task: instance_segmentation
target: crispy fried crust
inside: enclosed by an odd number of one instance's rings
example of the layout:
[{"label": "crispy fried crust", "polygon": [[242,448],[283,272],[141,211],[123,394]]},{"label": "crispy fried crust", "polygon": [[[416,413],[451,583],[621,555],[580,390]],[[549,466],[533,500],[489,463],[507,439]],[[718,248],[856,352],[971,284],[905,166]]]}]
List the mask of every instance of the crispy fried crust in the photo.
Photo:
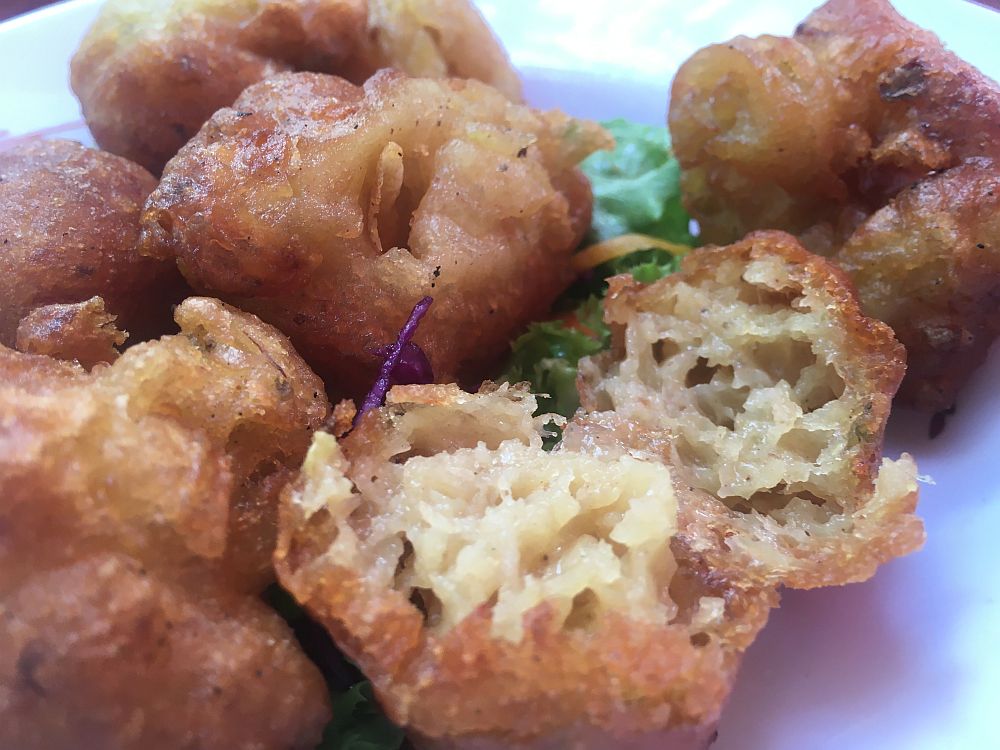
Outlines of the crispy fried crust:
[{"label": "crispy fried crust", "polygon": [[98,552],[64,567],[39,572],[13,591],[4,591],[2,626],[4,648],[0,650],[0,688],[5,696],[0,711],[0,746],[25,750],[75,750],[79,748],[141,748],[149,750],[175,750],[180,747],[289,748],[313,749],[327,714],[322,677],[300,651],[287,627],[274,612],[252,597],[234,597],[208,583],[196,591],[171,584],[126,555]]},{"label": "crispy fried crust", "polygon": [[[0,407],[4,415],[2,473],[8,528],[17,528],[17,540],[33,539],[38,548],[60,547],[66,556],[88,547],[91,537],[121,536],[126,551],[148,563],[155,558],[181,567],[192,557],[219,559],[236,587],[256,591],[269,579],[269,556],[274,543],[277,491],[299,466],[313,431],[323,423],[329,408],[319,380],[298,357],[282,335],[252,317],[209,299],[191,298],[175,312],[183,333],[132,347],[111,366],[86,373],[82,368],[42,357],[0,349]],[[4,569],[30,574],[31,562],[11,552],[0,552]]]},{"label": "crispy fried crust", "polygon": [[[670,553],[668,533],[643,554],[665,555],[655,603],[640,598],[634,605],[604,610],[599,544],[590,563],[576,570],[565,550],[591,534],[595,518],[577,508],[561,519],[560,546],[532,548],[533,541],[545,537],[556,517],[560,487],[573,486],[580,503],[592,502],[603,475],[624,470],[618,490],[627,497],[637,472],[662,472],[668,478],[643,498],[671,498],[669,475],[657,462],[644,462],[612,442],[613,430],[581,423],[574,427],[574,440],[551,454],[542,451],[532,396],[518,389],[488,389],[474,396],[446,386],[395,388],[386,406],[366,414],[352,433],[338,442],[330,435],[318,434],[299,480],[283,497],[280,540],[275,559],[281,583],[331,631],[341,648],[367,673],[391,719],[407,727],[419,747],[602,748],[612,742],[623,747],[704,748],[708,744],[743,651],[764,623],[775,593],[721,587]],[[501,612],[518,590],[521,573],[509,573],[492,596],[483,589],[471,599],[483,575],[493,576],[498,566],[509,571],[511,543],[523,557],[521,571],[530,569],[536,552],[539,566],[559,564],[545,580],[555,588],[560,575],[594,577],[594,592],[569,604],[553,597],[527,609],[518,623],[504,622]],[[525,499],[523,510],[537,515],[496,538],[495,560],[476,542],[461,548],[461,528],[486,518],[466,512],[495,486],[506,510],[534,485],[578,462],[577,484],[563,485],[558,478],[537,503]],[[438,501],[449,493],[470,494],[469,505],[453,506],[461,520],[428,548],[421,534],[452,513]],[[457,556],[454,569],[442,568],[436,583],[422,582],[421,560],[435,549]],[[424,508],[402,531],[410,545],[394,534],[396,519],[423,498]],[[535,466],[525,475],[517,473],[520,461],[549,463],[548,471]],[[421,481],[437,482],[442,495],[420,494]],[[631,566],[620,583],[638,579],[641,569]],[[613,534],[625,561],[626,537]],[[453,618],[455,605],[469,613]],[[657,515],[654,526],[669,520]]]},{"label": "crispy fried crust", "polygon": [[124,159],[65,140],[36,140],[0,152],[0,344],[13,347],[19,322],[35,308],[51,304],[83,302],[96,295],[103,297],[109,314],[117,316],[119,324],[139,340],[165,332],[170,325],[170,304],[180,299],[183,282],[173,263],[139,256],[136,252],[140,209],[157,182],[146,170]]},{"label": "crispy fried crust", "polygon": [[[931,409],[945,408],[996,334],[986,320],[1000,314],[995,267],[1000,263],[994,228],[985,218],[996,204],[986,185],[1000,156],[1000,86],[943,48],[938,38],[901,18],[885,0],[831,0],[807,18],[792,37],[738,38],[700,50],[680,68],[673,86],[669,120],[677,155],[682,165],[685,200],[708,242],[733,242],[752,229],[775,228],[797,233],[810,249],[842,260],[856,278],[865,310],[891,323],[907,349],[911,368],[900,397]],[[930,303],[933,310],[910,324],[906,317],[914,308],[897,309],[889,301],[908,297]],[[985,278],[961,288],[960,282],[980,272]],[[921,217],[924,211],[933,212],[940,226]]]},{"label": "crispy fried crust", "polygon": [[89,127],[101,147],[129,158],[157,173],[218,109],[231,105],[244,88],[276,73],[295,70],[335,73],[359,84],[381,67],[393,67],[413,75],[470,77],[489,82],[514,99],[520,98],[520,83],[496,37],[468,0],[250,0],[238,4],[221,0],[108,0],[71,61],[71,84],[80,101]]},{"label": "crispy fried crust", "polygon": [[781,584],[804,589],[867,579],[881,562],[917,549],[923,541],[922,523],[912,514],[916,503],[916,467],[907,455],[896,462],[881,459],[882,441],[891,401],[904,371],[904,352],[886,325],[863,316],[845,275],[828,261],[805,251],[792,236],[779,232],[758,232],[729,247],[700,249],[686,257],[679,273],[645,286],[625,276],[612,278],[604,312],[615,333],[612,351],[581,362],[579,389],[585,410],[608,411],[649,430],[662,430],[670,447],[657,449],[688,485],[680,490],[681,543],[705,560],[711,570],[752,587]]},{"label": "crispy fried crust", "polygon": [[435,300],[414,338],[430,358],[438,382],[480,376],[527,321],[542,316],[572,276],[567,259],[589,224],[590,189],[575,165],[594,149],[608,145],[608,135],[595,125],[514,105],[493,89],[474,81],[411,79],[385,71],[358,88],[341,79],[312,73],[283,74],[249,88],[231,109],[222,109],[171,163],[143,213],[144,252],[176,259],[187,279],[200,290],[219,294],[281,328],[335,392],[358,396],[368,390],[381,361],[374,350],[393,341],[415,303],[427,294]]},{"label": "crispy fried crust", "polygon": [[908,351],[909,368],[899,395],[926,409],[940,409],[952,404],[967,375],[984,360],[990,344],[1000,332],[1000,165],[988,159],[974,160],[906,189],[859,227],[834,258],[853,277],[866,313],[890,324]]},{"label": "crispy fried crust", "polygon": [[24,353],[40,354],[78,363],[88,370],[99,363],[110,364],[119,357],[119,349],[128,337],[127,332],[119,330],[115,324],[116,316],[106,313],[103,298],[96,296],[86,301],[72,304],[54,304],[37,308],[24,317],[17,327],[16,336],[16,348]]},{"label": "crispy fried crust", "polygon": [[176,308],[180,334],[132,347],[113,364],[87,372],[77,364],[0,348],[0,608],[4,647],[0,663],[0,745],[20,748],[233,746],[270,748],[313,747],[328,712],[322,680],[279,618],[256,599],[260,588],[270,579],[269,558],[274,542],[277,491],[299,466],[313,430],[324,422],[328,407],[319,382],[281,335],[251,316],[209,299],[191,298]]}]

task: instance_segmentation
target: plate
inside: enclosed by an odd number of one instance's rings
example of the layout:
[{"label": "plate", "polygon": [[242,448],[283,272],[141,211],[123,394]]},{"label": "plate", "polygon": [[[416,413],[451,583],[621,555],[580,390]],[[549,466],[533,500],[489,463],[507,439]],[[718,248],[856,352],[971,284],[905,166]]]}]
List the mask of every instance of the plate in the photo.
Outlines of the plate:
[{"label": "plate", "polygon": [[[1000,697],[1000,464],[1000,347],[995,347],[988,362],[975,373],[941,435],[930,440],[928,415],[898,410],[890,422],[887,456],[906,450],[917,457],[924,480],[918,512],[926,521],[928,540],[923,551],[884,566],[870,582],[841,588],[785,593],[768,626],[750,650],[712,750],[926,750],[997,747],[995,717]],[[663,123],[670,78],[678,65],[698,47],[739,34],[788,33],[815,5],[811,0],[700,0],[632,0],[623,15],[621,0],[522,2],[511,0],[484,0],[478,4],[499,33],[524,76],[528,99],[537,106],[560,107],[575,115],[599,118],[622,116],[642,122]],[[100,3],[95,0],[71,0],[0,24],[0,145],[30,134],[59,135],[92,143],[68,86],[68,60]],[[994,78],[1000,77],[1000,15],[961,0],[900,0],[896,7],[911,20],[936,31],[951,48]]]}]

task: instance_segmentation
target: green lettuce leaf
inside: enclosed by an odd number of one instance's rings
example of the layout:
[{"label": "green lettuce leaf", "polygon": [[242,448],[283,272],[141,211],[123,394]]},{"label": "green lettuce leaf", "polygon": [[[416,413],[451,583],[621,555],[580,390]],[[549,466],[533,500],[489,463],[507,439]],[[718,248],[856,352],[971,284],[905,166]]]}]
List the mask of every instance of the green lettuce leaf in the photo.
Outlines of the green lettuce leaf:
[{"label": "green lettuce leaf", "polygon": [[616,139],[616,148],[609,152],[598,152],[588,157],[580,166],[593,184],[594,204],[590,242],[598,242],[629,233],[639,233],[682,244],[691,244],[693,240],[689,230],[689,216],[681,204],[680,167],[671,150],[669,132],[665,127],[642,125],[619,119],[601,123]]},{"label": "green lettuce leaf", "polygon": [[370,682],[365,681],[356,684],[347,691],[332,696],[333,710],[333,719],[324,730],[323,738],[316,750],[398,750],[404,739],[404,731],[391,723],[384,715],[375,699]]},{"label": "green lettuce leaf", "polygon": [[[592,332],[586,332],[561,321],[549,321],[531,324],[526,332],[513,343],[511,356],[506,368],[500,377],[501,382],[530,382],[533,393],[544,394],[538,398],[539,413],[557,413],[570,418],[580,405],[575,383],[579,358],[601,351],[607,344],[606,340],[610,335],[603,323],[588,310],[586,321],[580,318],[580,322]],[[599,300],[594,299],[589,306],[600,310]]]},{"label": "green lettuce leaf", "polygon": [[[538,413],[552,412],[570,418],[580,405],[575,384],[579,358],[600,352],[610,344],[610,333],[603,321],[602,301],[607,289],[607,277],[629,272],[639,281],[647,284],[677,270],[680,259],[668,251],[649,247],[608,261],[582,275],[556,304],[555,309],[564,312],[564,319],[532,324],[513,344],[511,356],[499,380],[510,382],[529,381],[534,392],[549,395],[538,398]],[[594,153],[580,165],[591,181],[594,197],[592,225],[587,244],[608,240],[626,234],[645,234],[676,244],[690,245],[689,218],[681,203],[680,168],[673,154],[667,128],[636,124],[621,119],[603,123],[617,140],[614,151]]]}]

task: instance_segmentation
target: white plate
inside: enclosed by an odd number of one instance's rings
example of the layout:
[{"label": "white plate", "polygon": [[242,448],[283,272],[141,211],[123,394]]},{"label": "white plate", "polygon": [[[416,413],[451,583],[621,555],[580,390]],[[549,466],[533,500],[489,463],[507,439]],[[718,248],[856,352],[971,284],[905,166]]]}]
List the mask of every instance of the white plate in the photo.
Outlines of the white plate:
[{"label": "white plate", "polygon": [[[919,510],[927,525],[928,543],[922,552],[888,564],[868,583],[837,589],[787,593],[761,637],[750,650],[713,750],[922,750],[1000,748],[994,719],[1000,704],[1000,501],[1000,391],[1000,346],[975,374],[944,433],[934,441],[927,440],[927,415],[897,413],[891,422],[888,455],[909,450],[934,483],[923,485]],[[559,106],[579,116],[620,117],[662,123],[670,77],[679,63],[698,47],[738,34],[789,33],[814,5],[810,0],[700,0],[615,0],[481,1],[481,5],[525,75],[528,97],[539,106]],[[99,4],[93,0],[74,0],[0,24],[0,129],[14,136],[48,128],[91,143],[67,83],[69,58]],[[913,20],[935,30],[953,49],[995,78],[1000,77],[1000,15],[959,0],[900,0],[897,7]]]}]

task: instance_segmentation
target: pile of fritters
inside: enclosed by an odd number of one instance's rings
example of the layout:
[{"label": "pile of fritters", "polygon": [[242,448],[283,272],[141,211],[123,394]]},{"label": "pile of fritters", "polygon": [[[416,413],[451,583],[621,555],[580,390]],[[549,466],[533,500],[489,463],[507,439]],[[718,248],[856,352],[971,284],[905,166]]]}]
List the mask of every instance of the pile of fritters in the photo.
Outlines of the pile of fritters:
[{"label": "pile of fritters", "polygon": [[833,257],[855,280],[865,312],[890,324],[907,349],[909,364],[900,397],[932,410],[950,406],[967,375],[980,363],[1000,329],[1000,191],[1000,86],[946,50],[934,35],[902,19],[885,0],[831,0],[802,22],[793,37],[738,38],[700,50],[680,68],[673,84],[669,120],[677,155],[682,165],[685,203],[700,225],[704,241],[729,243],[756,229],[782,229],[797,234],[810,249]]},{"label": "pile of fritters", "polygon": [[112,366],[99,365],[88,373],[79,365],[0,347],[0,530],[0,597],[5,646],[0,661],[0,746],[24,748],[312,747],[329,714],[321,676],[300,650],[285,622],[255,596],[271,577],[270,554],[275,541],[277,492],[298,469],[312,433],[324,423],[329,408],[320,382],[279,333],[247,314],[210,299],[190,298],[176,309],[181,333],[129,348]]},{"label": "pile of fritters", "polygon": [[73,58],[71,80],[90,130],[101,148],[130,159],[158,174],[165,164],[218,109],[231,105],[247,86],[280,72],[299,70],[335,74],[359,85],[380,68],[391,67],[414,76],[475,78],[487,82],[514,100],[520,97],[520,83],[498,41],[469,0],[244,0],[107,0]]},{"label": "pile of fritters", "polygon": [[[423,748],[706,748],[744,654],[778,602],[778,590],[858,582],[922,544],[914,460],[882,458],[884,427],[910,358],[907,397],[929,405],[945,405],[999,328],[995,154],[1000,98],[995,86],[877,1],[832,0],[789,38],[739,39],[698,52],[678,73],[670,116],[687,202],[707,239],[731,245],[693,250],[676,273],[650,285],[615,276],[603,306],[612,348],[579,364],[580,409],[572,419],[540,414],[527,385],[486,383],[525,324],[544,317],[573,278],[571,255],[590,227],[591,189],[577,164],[612,141],[598,125],[521,105],[518,80],[490,31],[467,0],[110,0],[73,60],[73,84],[98,143],[137,162],[63,141],[38,143],[0,153],[0,636],[0,745],[21,748],[313,748],[330,713],[322,676],[260,593],[277,578],[370,679],[386,712]],[[359,413],[347,399],[331,410],[327,394],[360,398],[372,383],[416,302],[433,298],[411,344],[428,357],[438,385],[396,385],[383,404]],[[564,430],[553,450],[542,448],[552,421]]]},{"label": "pile of fritters", "polygon": [[887,326],[863,316],[848,281],[833,264],[806,251],[789,234],[760,232],[730,247],[694,251],[678,273],[650,285],[615,277],[604,312],[615,339],[612,350],[580,365],[581,410],[565,427],[564,438],[550,453],[543,450],[534,396],[518,388],[487,386],[474,395],[450,386],[396,387],[382,408],[366,413],[346,438],[317,433],[299,478],[284,494],[276,565],[280,580],[334,634],[342,648],[370,676],[389,714],[428,747],[703,747],[709,742],[742,655],[776,602],[776,586],[808,588],[867,580],[880,563],[920,548],[924,531],[916,515],[916,465],[907,455],[895,462],[880,456],[889,403],[903,375],[903,351]]}]

